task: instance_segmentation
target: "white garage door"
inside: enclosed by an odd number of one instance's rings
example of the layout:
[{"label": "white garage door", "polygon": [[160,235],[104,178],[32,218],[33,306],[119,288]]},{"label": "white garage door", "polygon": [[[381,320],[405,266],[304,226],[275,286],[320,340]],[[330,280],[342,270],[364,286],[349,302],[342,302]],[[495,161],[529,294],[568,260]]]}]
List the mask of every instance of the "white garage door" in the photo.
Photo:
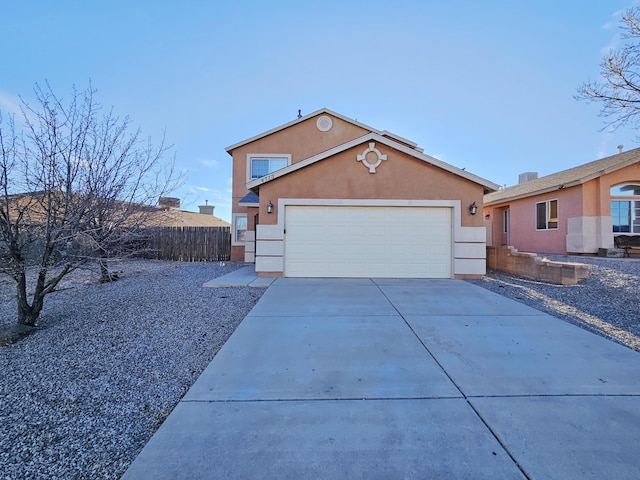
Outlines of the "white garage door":
[{"label": "white garage door", "polygon": [[452,261],[451,224],[451,208],[417,207],[393,207],[299,206],[287,206],[285,212],[285,277],[384,277],[407,278],[450,278]]}]

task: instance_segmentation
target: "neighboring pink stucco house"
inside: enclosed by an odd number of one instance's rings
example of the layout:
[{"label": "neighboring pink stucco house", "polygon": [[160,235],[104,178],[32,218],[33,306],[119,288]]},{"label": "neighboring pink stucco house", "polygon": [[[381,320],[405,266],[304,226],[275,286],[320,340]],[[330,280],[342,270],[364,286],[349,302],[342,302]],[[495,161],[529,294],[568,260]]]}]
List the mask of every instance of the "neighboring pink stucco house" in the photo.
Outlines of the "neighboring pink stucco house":
[{"label": "neighboring pink stucco house", "polygon": [[379,131],[327,109],[322,109],[228,147],[227,151],[233,158],[232,227],[232,258],[254,264],[259,276],[312,277],[368,277],[461,278],[482,276],[486,270],[486,236],[481,213],[483,194],[497,189],[498,185],[425,154],[415,143],[385,131]]},{"label": "neighboring pink stucco house", "polygon": [[487,244],[491,246],[510,245],[522,252],[594,254],[601,248],[613,248],[615,235],[640,235],[640,149],[634,149],[557,173],[529,181],[485,195],[484,200],[484,215],[487,228]]}]

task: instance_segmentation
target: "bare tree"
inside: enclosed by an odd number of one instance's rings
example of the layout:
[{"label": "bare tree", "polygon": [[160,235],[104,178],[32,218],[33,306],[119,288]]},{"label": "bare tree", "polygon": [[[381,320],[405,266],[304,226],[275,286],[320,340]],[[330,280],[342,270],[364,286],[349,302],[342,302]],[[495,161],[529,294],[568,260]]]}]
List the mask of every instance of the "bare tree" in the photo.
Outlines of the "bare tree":
[{"label": "bare tree", "polygon": [[621,23],[623,46],[616,51],[610,51],[603,59],[601,63],[601,81],[587,81],[579,87],[576,99],[591,102],[596,101],[601,103],[601,109],[600,116],[606,118],[609,126],[616,128],[627,125],[637,129],[640,125],[640,7],[635,7],[628,10],[622,15]]},{"label": "bare tree", "polygon": [[[83,93],[74,89],[68,102],[55,95],[48,83],[43,87],[36,85],[34,106],[22,98],[21,128],[17,128],[15,116],[0,118],[0,272],[8,275],[15,281],[17,289],[17,320],[20,325],[34,326],[41,312],[45,296],[54,291],[64,276],[88,262],[99,262],[103,280],[114,279],[106,266],[105,259],[138,251],[141,247],[141,233],[157,210],[151,206],[161,195],[176,187],[172,162],[165,164],[162,159],[167,152],[163,137],[158,145],[141,138],[140,130],[131,130],[129,117],[119,118],[110,110],[104,110],[94,99],[95,91],[90,85]],[[28,285],[28,268],[35,269],[35,284]]]}]

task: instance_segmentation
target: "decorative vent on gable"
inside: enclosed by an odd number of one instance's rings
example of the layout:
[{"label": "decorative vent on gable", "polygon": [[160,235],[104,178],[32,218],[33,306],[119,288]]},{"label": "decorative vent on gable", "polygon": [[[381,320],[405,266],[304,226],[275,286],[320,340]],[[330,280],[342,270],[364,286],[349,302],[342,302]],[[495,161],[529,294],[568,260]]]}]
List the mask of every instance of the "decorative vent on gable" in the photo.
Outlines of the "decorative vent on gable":
[{"label": "decorative vent on gable", "polygon": [[380,152],[375,146],[375,142],[370,142],[368,148],[364,150],[362,154],[357,155],[357,161],[360,161],[369,169],[369,173],[376,173],[376,169],[382,162],[387,160],[387,155]]},{"label": "decorative vent on gable", "polygon": [[329,131],[332,127],[333,122],[331,118],[325,115],[318,117],[316,124],[318,129],[323,132]]}]

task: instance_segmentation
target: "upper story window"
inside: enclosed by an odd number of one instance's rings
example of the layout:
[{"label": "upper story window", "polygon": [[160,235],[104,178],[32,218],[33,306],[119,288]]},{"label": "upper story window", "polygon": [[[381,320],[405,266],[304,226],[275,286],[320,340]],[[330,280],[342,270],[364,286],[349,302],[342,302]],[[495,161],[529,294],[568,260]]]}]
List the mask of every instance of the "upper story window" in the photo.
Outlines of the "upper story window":
[{"label": "upper story window", "polygon": [[549,200],[536,203],[536,229],[541,230],[558,229],[558,199],[554,200]]},{"label": "upper story window", "polygon": [[285,154],[249,154],[247,157],[247,182],[257,179],[286,167],[291,164],[291,155]]},{"label": "upper story window", "polygon": [[614,233],[640,233],[640,185],[630,184],[625,184],[611,187],[610,191],[611,201],[611,214]]}]

